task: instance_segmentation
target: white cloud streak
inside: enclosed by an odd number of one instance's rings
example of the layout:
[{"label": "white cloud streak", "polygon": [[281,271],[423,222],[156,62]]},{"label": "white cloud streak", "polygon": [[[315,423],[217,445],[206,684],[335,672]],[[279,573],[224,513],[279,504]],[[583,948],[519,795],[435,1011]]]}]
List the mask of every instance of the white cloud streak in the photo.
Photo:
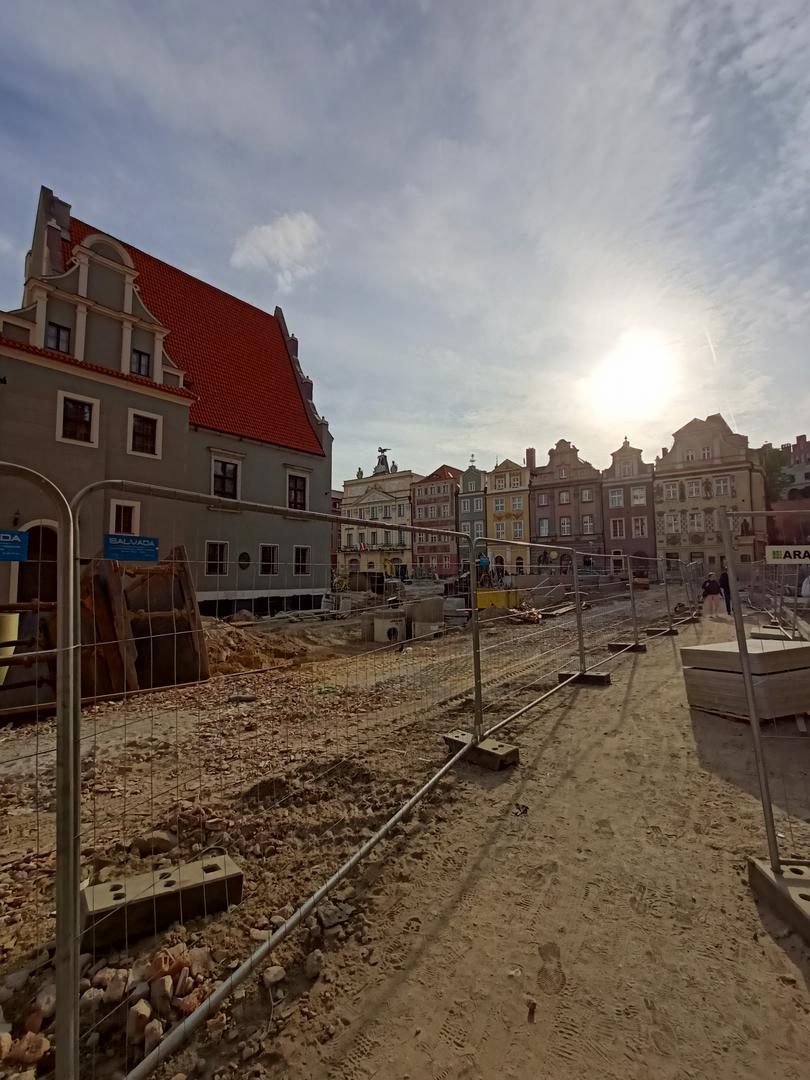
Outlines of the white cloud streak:
[{"label": "white cloud streak", "polygon": [[289,293],[297,282],[314,274],[321,263],[323,251],[323,230],[312,215],[303,211],[278,215],[270,224],[252,226],[236,243],[230,262],[233,268],[255,270],[276,269],[276,282],[280,292]]}]

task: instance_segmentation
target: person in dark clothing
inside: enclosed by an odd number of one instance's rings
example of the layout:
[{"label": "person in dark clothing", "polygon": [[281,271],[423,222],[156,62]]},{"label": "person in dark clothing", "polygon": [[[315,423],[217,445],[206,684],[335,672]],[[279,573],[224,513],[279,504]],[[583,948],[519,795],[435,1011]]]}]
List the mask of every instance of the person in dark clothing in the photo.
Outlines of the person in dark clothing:
[{"label": "person in dark clothing", "polygon": [[729,579],[727,569],[723,567],[718,583],[722,592],[725,602],[727,614],[731,615],[732,613],[731,599]]},{"label": "person in dark clothing", "polygon": [[702,586],[703,604],[704,614],[712,617],[720,613],[720,606],[722,590],[719,583],[711,571]]}]

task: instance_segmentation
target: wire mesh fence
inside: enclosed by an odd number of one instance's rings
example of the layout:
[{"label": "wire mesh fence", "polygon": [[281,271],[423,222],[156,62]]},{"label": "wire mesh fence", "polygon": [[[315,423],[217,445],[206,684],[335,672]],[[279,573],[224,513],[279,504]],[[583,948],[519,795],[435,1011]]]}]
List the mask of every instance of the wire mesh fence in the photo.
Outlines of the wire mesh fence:
[{"label": "wire mesh fence", "polygon": [[195,528],[179,514],[168,515],[160,532],[160,561],[126,560],[103,540],[103,519],[76,500],[75,602],[65,604],[74,624],[71,670],[83,697],[79,722],[60,743],[73,748],[61,794],[53,787],[56,726],[44,713],[8,735],[0,765],[15,781],[3,789],[11,822],[27,813],[36,837],[8,879],[44,868],[40,906],[45,916],[29,928],[3,900],[2,917],[20,930],[9,966],[25,973],[23,998],[11,997],[14,1031],[51,1040],[51,971],[31,976],[29,960],[42,945],[42,965],[50,963],[53,910],[53,811],[60,799],[69,810],[63,830],[64,880],[77,882],[58,939],[70,943],[60,967],[78,1023],[80,1056],[73,1065],[67,1039],[56,1033],[64,1077],[146,1076],[199,1027],[218,1035],[226,1022],[222,1003],[243,981],[273,1009],[285,1009],[286,970],[316,971],[321,949],[353,928],[352,887],[342,879],[415,804],[439,785],[449,764],[442,736],[454,728],[477,738],[534,706],[573,675],[604,669],[610,658],[692,612],[699,573],[637,557],[574,552],[554,567],[543,561],[544,545],[496,542],[515,556],[493,565],[485,554],[493,541],[450,534],[460,544],[459,574],[442,582],[434,574],[358,577],[337,573],[316,532],[346,518],[302,512],[296,543],[275,542],[273,533],[290,511],[238,502],[239,529],[224,541],[210,524],[217,499],[116,481],[118,490],[204,506]]}]

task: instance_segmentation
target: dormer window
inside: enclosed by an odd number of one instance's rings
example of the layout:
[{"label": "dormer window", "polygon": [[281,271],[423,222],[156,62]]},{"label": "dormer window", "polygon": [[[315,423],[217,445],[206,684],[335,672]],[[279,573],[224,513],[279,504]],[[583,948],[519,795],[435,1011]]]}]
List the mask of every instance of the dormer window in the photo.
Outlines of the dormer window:
[{"label": "dormer window", "polygon": [[151,374],[151,357],[150,353],[137,349],[133,349],[131,354],[130,369],[130,373],[149,378]]},{"label": "dormer window", "polygon": [[46,348],[63,353],[70,353],[70,328],[58,324],[53,322],[48,322],[46,329],[46,338],[45,342]]}]

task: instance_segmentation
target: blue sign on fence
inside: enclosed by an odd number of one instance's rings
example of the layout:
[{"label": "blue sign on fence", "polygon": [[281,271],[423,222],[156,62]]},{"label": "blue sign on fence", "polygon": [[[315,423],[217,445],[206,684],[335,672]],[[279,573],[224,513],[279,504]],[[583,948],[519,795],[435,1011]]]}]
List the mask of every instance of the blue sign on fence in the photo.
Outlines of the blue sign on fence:
[{"label": "blue sign on fence", "polygon": [[23,531],[0,529],[0,561],[16,562],[28,560],[29,534]]},{"label": "blue sign on fence", "polygon": [[125,561],[157,562],[159,558],[159,538],[135,535],[107,533],[104,537],[104,558]]}]

